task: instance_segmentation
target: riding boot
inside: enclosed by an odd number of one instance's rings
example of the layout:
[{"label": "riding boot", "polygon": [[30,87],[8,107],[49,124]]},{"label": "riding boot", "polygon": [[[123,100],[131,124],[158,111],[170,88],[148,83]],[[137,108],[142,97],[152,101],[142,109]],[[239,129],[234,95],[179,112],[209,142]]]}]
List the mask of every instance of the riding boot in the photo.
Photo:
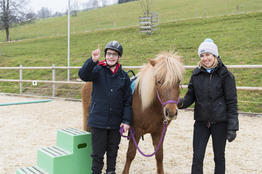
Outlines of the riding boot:
[{"label": "riding boot", "polygon": [[112,171],[108,172],[104,174],[116,174],[116,172]]}]

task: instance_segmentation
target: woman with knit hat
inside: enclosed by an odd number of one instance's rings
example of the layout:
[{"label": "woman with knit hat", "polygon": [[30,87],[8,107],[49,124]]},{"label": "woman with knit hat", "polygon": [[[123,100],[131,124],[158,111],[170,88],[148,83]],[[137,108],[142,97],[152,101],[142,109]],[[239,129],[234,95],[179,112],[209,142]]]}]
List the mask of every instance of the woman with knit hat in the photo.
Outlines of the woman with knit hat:
[{"label": "woman with knit hat", "polygon": [[203,174],[203,163],[207,144],[210,136],[212,137],[212,143],[214,155],[215,168],[214,171],[215,174],[225,174],[225,154],[226,140],[232,142],[236,137],[236,132],[239,128],[238,118],[237,95],[235,80],[233,75],[222,62],[219,57],[217,45],[213,41],[212,39],[207,39],[202,43],[201,43],[198,50],[198,54],[201,60],[198,64],[198,67],[194,69],[188,86],[188,90],[184,98],[182,98],[178,104],[179,109],[187,108],[188,107],[195,102],[194,111],[194,120],[195,118],[193,137],[193,160],[191,174]]}]

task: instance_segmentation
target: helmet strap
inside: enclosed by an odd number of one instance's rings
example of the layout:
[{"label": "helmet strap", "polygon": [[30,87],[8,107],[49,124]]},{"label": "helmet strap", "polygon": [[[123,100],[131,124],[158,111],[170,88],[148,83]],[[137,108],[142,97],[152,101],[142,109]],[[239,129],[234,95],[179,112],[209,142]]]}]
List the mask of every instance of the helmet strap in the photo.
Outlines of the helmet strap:
[{"label": "helmet strap", "polygon": [[111,67],[109,68],[116,66],[118,63],[119,57],[117,61],[114,65],[110,65],[108,64],[106,59],[105,59],[107,66]]}]

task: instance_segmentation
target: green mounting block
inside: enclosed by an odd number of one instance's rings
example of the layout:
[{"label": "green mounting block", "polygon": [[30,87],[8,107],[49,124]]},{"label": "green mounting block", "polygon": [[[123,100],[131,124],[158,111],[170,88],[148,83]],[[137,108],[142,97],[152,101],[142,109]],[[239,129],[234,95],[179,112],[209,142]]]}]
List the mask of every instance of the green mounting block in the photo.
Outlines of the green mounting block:
[{"label": "green mounting block", "polygon": [[56,146],[38,149],[37,156],[37,166],[25,167],[26,168],[17,169],[16,174],[26,174],[30,173],[41,174],[90,174],[92,173],[91,169],[92,161],[91,155],[92,151],[91,140],[91,134],[85,131],[74,128],[68,128],[66,129],[62,129],[57,131],[57,142]]}]

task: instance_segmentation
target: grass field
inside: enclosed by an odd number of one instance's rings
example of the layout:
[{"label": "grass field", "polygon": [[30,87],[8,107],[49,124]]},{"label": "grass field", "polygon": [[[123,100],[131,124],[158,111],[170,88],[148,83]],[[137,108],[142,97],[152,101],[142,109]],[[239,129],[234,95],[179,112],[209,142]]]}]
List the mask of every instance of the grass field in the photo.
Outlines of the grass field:
[{"label": "grass field", "polygon": [[[117,40],[124,46],[124,53],[120,63],[123,65],[141,65],[148,62],[146,58],[154,58],[156,54],[162,51],[177,50],[178,54],[183,56],[183,63],[186,65],[197,65],[199,59],[197,53],[198,46],[206,38],[212,38],[218,46],[220,55],[225,65],[248,65],[261,64],[262,46],[262,13],[260,12],[227,15],[204,18],[194,18],[185,20],[165,22],[160,12],[161,18],[158,33],[153,35],[140,35],[138,26],[94,31],[90,32],[76,33],[71,35],[71,43],[70,66],[81,66],[87,58],[89,58],[92,50],[96,49],[99,43],[102,49],[109,40]],[[53,36],[23,40],[23,41],[6,42],[0,43],[1,52],[3,56],[0,57],[0,67],[16,67],[22,64],[24,67],[35,66],[52,66],[53,63],[56,66],[67,66],[67,35],[61,35],[59,36]],[[262,100],[260,96],[262,92],[252,91],[238,91],[239,110],[243,112],[257,112],[262,113]],[[232,69],[231,71],[235,75],[237,86],[262,87],[262,83],[261,79],[262,73],[261,69]],[[81,85],[57,85],[57,92],[56,96],[61,97],[81,98]],[[23,92],[27,94],[48,95],[52,94],[51,88],[46,84],[39,84],[33,87],[31,83],[23,83]],[[51,80],[51,70],[23,70],[23,79]],[[0,82],[0,92],[13,93],[19,93],[19,83],[14,83]],[[1,70],[0,79],[19,79],[19,70],[13,71]],[[67,70],[57,70],[57,75],[56,80],[67,80]],[[193,71],[188,69],[181,84],[187,85],[192,72]],[[70,70],[71,80],[78,79],[77,70]],[[55,17],[41,22],[51,21],[49,22],[57,24]],[[185,94],[186,90],[181,90],[181,97]],[[111,6],[107,8],[121,7],[121,5]],[[166,5],[171,7],[171,2],[167,1]],[[97,9],[92,12],[98,11],[103,9]],[[135,5],[133,1],[130,5]],[[84,13],[92,13],[90,11]]]},{"label": "grass field", "polygon": [[[184,1],[176,0],[154,0],[151,10],[151,12],[159,12],[159,19],[161,23],[180,20],[210,17],[227,15],[240,13],[257,12],[262,10],[262,4],[260,0],[219,0],[214,1],[204,0],[188,0]],[[88,31],[95,31],[98,29],[108,29],[131,26],[139,26],[138,16],[143,16],[143,12],[139,2],[137,0],[132,2],[114,5],[103,8],[94,9],[89,11],[78,13],[76,17],[72,17],[70,21],[71,23],[71,33],[80,33]],[[66,16],[44,19],[39,19],[33,24],[18,27],[10,29],[10,36],[11,40],[19,40],[42,37],[67,35],[67,29],[68,17]],[[0,30],[0,42],[5,42],[5,30]]]}]

